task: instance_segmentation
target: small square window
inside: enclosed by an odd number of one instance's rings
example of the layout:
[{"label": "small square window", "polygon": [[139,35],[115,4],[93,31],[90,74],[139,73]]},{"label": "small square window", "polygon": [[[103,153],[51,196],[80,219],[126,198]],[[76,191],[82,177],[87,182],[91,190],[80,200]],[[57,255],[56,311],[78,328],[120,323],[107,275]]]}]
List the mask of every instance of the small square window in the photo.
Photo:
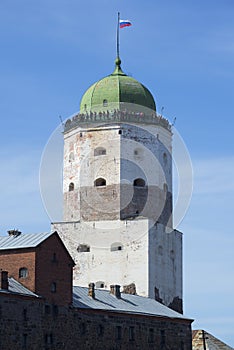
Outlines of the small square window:
[{"label": "small square window", "polygon": [[19,271],[19,278],[27,278],[28,276],[28,269],[24,267],[22,268],[20,268]]}]

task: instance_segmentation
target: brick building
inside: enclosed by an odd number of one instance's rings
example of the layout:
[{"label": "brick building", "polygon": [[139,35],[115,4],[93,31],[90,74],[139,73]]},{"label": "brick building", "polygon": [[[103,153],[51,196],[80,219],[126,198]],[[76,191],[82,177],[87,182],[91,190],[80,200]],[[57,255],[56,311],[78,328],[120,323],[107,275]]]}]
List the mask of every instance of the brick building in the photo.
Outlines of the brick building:
[{"label": "brick building", "polygon": [[72,301],[72,271],[74,263],[63,243],[56,232],[25,235],[16,230],[9,231],[8,236],[0,237],[0,267],[2,271],[7,271],[9,275],[33,292],[44,297],[49,302],[59,305],[70,304]]}]

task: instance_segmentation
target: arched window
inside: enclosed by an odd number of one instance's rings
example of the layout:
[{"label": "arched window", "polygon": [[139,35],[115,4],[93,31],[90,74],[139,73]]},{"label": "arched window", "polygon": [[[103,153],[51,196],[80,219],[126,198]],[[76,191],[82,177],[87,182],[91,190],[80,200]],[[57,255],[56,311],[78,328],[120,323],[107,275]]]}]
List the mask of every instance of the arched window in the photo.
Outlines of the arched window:
[{"label": "arched window", "polygon": [[28,269],[24,267],[22,268],[20,268],[19,271],[19,278],[24,278],[28,277]]},{"label": "arched window", "polygon": [[105,155],[106,155],[106,149],[103,147],[99,147],[95,149],[94,152],[94,156]]},{"label": "arched window", "polygon": [[103,107],[107,107],[108,106],[108,102],[105,98],[103,101]]},{"label": "arched window", "polygon": [[111,244],[111,249],[109,250],[114,251],[119,251],[123,249],[123,247],[122,243],[118,242],[114,242],[116,243]]},{"label": "arched window", "polygon": [[106,180],[103,178],[99,178],[94,181],[94,186],[97,187],[106,186]]},{"label": "arched window", "polygon": [[98,281],[95,283],[96,287],[97,288],[104,288],[105,284],[104,281]]},{"label": "arched window", "polygon": [[144,187],[145,185],[145,180],[141,178],[138,178],[134,180],[133,185],[137,187]]},{"label": "arched window", "polygon": [[69,185],[69,192],[74,191],[74,183],[71,182]]},{"label": "arched window", "polygon": [[90,246],[86,244],[79,244],[78,248],[77,249],[78,252],[90,252]]}]

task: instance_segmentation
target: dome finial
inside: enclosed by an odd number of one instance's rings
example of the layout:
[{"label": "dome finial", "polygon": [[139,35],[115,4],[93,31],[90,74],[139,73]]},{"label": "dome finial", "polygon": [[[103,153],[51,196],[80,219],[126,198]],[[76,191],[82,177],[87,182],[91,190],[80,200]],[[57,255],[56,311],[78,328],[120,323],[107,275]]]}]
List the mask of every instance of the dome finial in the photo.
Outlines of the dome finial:
[{"label": "dome finial", "polygon": [[121,66],[121,60],[119,56],[117,56],[115,62],[115,69],[113,73],[110,75],[121,75],[126,76],[126,74],[122,71]]}]

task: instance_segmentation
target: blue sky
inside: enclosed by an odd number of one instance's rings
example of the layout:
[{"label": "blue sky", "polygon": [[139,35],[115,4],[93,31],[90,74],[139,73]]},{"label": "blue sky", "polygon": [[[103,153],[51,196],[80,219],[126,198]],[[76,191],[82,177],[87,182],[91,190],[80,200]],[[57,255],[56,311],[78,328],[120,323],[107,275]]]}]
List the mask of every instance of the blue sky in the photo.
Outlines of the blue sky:
[{"label": "blue sky", "polygon": [[0,178],[0,233],[4,235],[7,229],[18,228],[25,232],[37,232],[50,230],[50,223],[41,201],[38,181],[41,155],[51,134],[59,125],[59,114],[65,119],[78,110],[81,96],[88,86],[113,71],[115,55],[115,36],[117,11],[121,12],[123,19],[131,19],[133,27],[121,30],[121,57],[123,70],[145,84],[155,96],[158,112],[164,106],[164,115],[172,121],[176,117],[176,127],[186,144],[193,163],[194,175],[194,191],[190,207],[179,229],[184,232],[184,303],[186,315],[195,319],[194,328],[203,328],[234,347],[234,311],[233,250],[234,243],[233,224],[234,170],[233,135],[234,65],[234,2],[230,0],[215,1],[155,0],[145,2],[136,0],[112,1],[43,0],[35,2],[27,0],[2,0],[0,4],[0,97],[1,132],[0,145],[1,171]]}]

